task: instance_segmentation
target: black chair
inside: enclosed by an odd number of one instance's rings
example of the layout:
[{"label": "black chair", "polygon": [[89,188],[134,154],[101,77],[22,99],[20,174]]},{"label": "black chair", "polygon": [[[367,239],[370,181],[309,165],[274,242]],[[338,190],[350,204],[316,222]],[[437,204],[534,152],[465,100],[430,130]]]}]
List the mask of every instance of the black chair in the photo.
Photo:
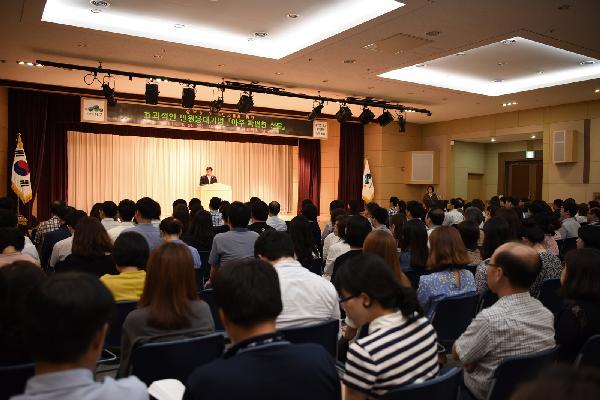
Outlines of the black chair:
[{"label": "black chair", "polygon": [[219,316],[218,311],[218,307],[214,298],[214,293],[213,289],[200,290],[199,294],[202,300],[203,300],[209,305],[211,312],[215,325],[215,331],[224,331],[224,328]]},{"label": "black chair", "polygon": [[296,327],[281,329],[280,331],[285,339],[293,343],[314,343],[322,345],[332,356],[335,360],[337,353],[337,346],[340,324],[338,320],[332,320],[303,327]]},{"label": "black chair", "polygon": [[120,348],[121,344],[122,328],[124,322],[128,314],[135,309],[137,305],[137,301],[120,301],[116,303],[116,311],[110,324],[105,341],[105,346],[111,348]]},{"label": "black chair", "polygon": [[464,268],[469,271],[475,276],[478,265],[479,264],[475,264],[473,265],[466,265]]},{"label": "black chair", "polygon": [[428,273],[428,272],[424,270],[411,270],[407,271],[403,271],[411,283],[413,289],[417,290],[419,285],[420,279],[421,276],[429,274]]},{"label": "black chair", "polygon": [[498,300],[498,296],[495,293],[491,292],[488,288],[480,297],[480,299],[479,304],[477,309],[477,313],[483,309],[492,306]]},{"label": "black chair", "polygon": [[210,251],[199,251],[199,253],[201,260],[201,269],[197,270],[200,274],[202,278],[203,282],[202,281],[202,286],[198,286],[198,289],[201,290],[203,289],[203,284],[210,278],[210,274],[211,266],[209,262]]},{"label": "black chair", "polygon": [[551,279],[544,281],[541,285],[539,294],[537,298],[545,307],[555,314],[561,310],[563,306],[563,299],[560,294],[561,283],[559,279]]},{"label": "black chair", "polygon": [[382,400],[421,400],[425,399],[446,400],[456,400],[460,383],[462,379],[462,369],[458,368],[453,368],[441,373],[438,377],[421,383],[407,385],[390,391],[381,397]]},{"label": "black chair", "polygon": [[203,365],[218,358],[223,354],[225,343],[224,336],[219,333],[209,335],[165,341],[166,336],[151,338],[152,341],[134,345],[129,365],[127,369],[129,375],[134,375],[148,385],[157,380],[164,379],[176,379],[186,383],[188,377],[196,367]]},{"label": "black chair", "polygon": [[0,366],[0,400],[5,400],[14,395],[20,394],[24,392],[27,380],[34,375],[34,363],[30,363],[26,364],[4,366]]},{"label": "black chair", "polygon": [[589,338],[584,344],[575,362],[576,367],[588,366],[593,367],[600,368],[600,335],[594,335]]},{"label": "black chair", "polygon": [[475,314],[477,306],[479,301],[479,297],[477,293],[451,297],[442,300],[436,305],[431,318],[432,324],[437,333],[438,341],[449,353],[455,340],[464,332],[471,322]]},{"label": "black chair", "polygon": [[571,250],[576,249],[576,243],[577,237],[572,237],[574,238],[569,238],[560,240],[556,240],[559,247],[559,256],[561,260],[564,260],[565,255]]},{"label": "black chair", "polygon": [[535,378],[543,369],[549,366],[553,363],[557,350],[557,346],[552,349],[520,356],[509,357],[505,359],[499,364],[494,373],[491,387],[488,393],[487,400],[504,400],[509,399],[512,393],[516,388],[520,384]]}]

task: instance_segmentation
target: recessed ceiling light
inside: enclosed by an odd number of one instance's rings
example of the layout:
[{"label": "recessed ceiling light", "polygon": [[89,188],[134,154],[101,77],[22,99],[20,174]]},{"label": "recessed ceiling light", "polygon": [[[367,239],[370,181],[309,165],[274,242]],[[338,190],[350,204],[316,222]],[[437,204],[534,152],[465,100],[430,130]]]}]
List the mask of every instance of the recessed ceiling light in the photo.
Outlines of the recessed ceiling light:
[{"label": "recessed ceiling light", "polygon": [[223,64],[219,64],[216,66],[220,67],[224,67],[227,65]]},{"label": "recessed ceiling light", "polygon": [[507,63],[504,62],[497,62],[497,66],[503,66]]},{"label": "recessed ceiling light", "polygon": [[275,72],[276,75],[282,75],[282,73],[280,72]]},{"label": "recessed ceiling light", "polygon": [[179,24],[175,24],[174,27],[174,28],[179,29],[181,29],[185,27],[185,24],[177,23]]},{"label": "recessed ceiling light", "polygon": [[455,54],[457,55],[455,56],[464,56],[467,54],[464,52],[460,52]]},{"label": "recessed ceiling light", "polygon": [[536,139],[536,135],[531,135],[531,139]]},{"label": "recessed ceiling light", "polygon": [[415,67],[422,68],[426,66],[426,64],[416,64]]},{"label": "recessed ceiling light", "polygon": [[580,65],[584,65],[583,66],[587,65],[591,65],[595,64],[595,61],[591,60],[587,60],[580,62]]},{"label": "recessed ceiling light", "polygon": [[260,38],[264,38],[268,36],[268,32],[261,31],[259,32],[255,32],[254,35],[255,37]]},{"label": "recessed ceiling light", "polygon": [[426,35],[429,36],[437,36],[441,34],[441,31],[433,30],[434,31],[430,31],[426,32]]},{"label": "recessed ceiling light", "polygon": [[39,63],[37,63],[36,62],[35,67],[43,67],[43,65]]},{"label": "recessed ceiling light", "polygon": [[109,7],[110,5],[111,4],[106,1],[102,0],[90,0],[90,4],[96,7]]},{"label": "recessed ceiling light", "polygon": [[503,79],[495,79],[491,82],[496,83],[500,83],[504,81]]},{"label": "recessed ceiling light", "polygon": [[101,13],[102,11],[103,10],[99,9],[95,8],[97,9],[90,9],[90,12],[94,13],[98,14],[96,13]]},{"label": "recessed ceiling light", "polygon": [[595,89],[594,93],[600,93],[600,89]]},{"label": "recessed ceiling light", "polygon": [[16,62],[20,65],[24,65],[26,63],[23,61],[18,61]]},{"label": "recessed ceiling light", "polygon": [[355,64],[356,62],[356,60],[354,59],[346,59],[348,60],[344,60],[343,63],[348,64]]},{"label": "recessed ceiling light", "polygon": [[29,66],[34,66],[34,63],[30,62],[26,62],[26,65]]},{"label": "recessed ceiling light", "polygon": [[297,19],[299,16],[299,14],[293,13],[289,13],[285,16],[287,16],[287,18],[293,19]]},{"label": "recessed ceiling light", "polygon": [[495,138],[491,138],[490,141],[492,142],[496,142],[496,139]]},{"label": "recessed ceiling light", "polygon": [[508,45],[515,44],[517,42],[516,39],[504,39],[506,40],[502,40],[500,43],[504,45]]},{"label": "recessed ceiling light", "polygon": [[540,71],[542,70],[538,71],[537,70],[537,74],[541,75],[544,74],[544,71]]}]

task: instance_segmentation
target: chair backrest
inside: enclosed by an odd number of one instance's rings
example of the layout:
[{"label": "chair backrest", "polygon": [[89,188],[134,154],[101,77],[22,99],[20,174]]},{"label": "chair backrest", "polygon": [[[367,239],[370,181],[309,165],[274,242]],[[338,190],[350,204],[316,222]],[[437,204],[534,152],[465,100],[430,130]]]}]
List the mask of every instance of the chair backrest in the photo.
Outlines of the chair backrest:
[{"label": "chair backrest", "polygon": [[477,310],[477,313],[483,309],[492,306],[498,300],[498,296],[494,293],[492,292],[488,289],[480,296],[480,299]]},{"label": "chair backrest", "polygon": [[541,284],[540,291],[538,296],[538,300],[548,309],[555,314],[561,310],[563,306],[563,299],[560,293],[561,284],[560,279],[550,279],[545,281]]},{"label": "chair backrest", "polygon": [[462,369],[454,367],[442,373],[437,377],[427,381],[420,383],[406,385],[390,391],[380,398],[383,400],[421,400],[425,399],[444,400],[456,400],[460,383],[462,379]]},{"label": "chair backrest", "polygon": [[202,264],[200,269],[202,277],[203,277],[205,282],[209,279],[210,275],[211,266],[209,262],[210,251],[199,251],[200,258],[201,260],[201,264]]},{"label": "chair backrest", "polygon": [[215,325],[215,331],[224,331],[224,328],[218,312],[218,307],[215,300],[214,295],[214,289],[206,289],[199,292],[199,296],[209,305],[211,312]]},{"label": "chair backrest", "polygon": [[576,249],[576,243],[577,237],[572,237],[574,238],[569,238],[558,241],[557,239],[557,243],[559,246],[559,257],[564,260],[564,256],[571,250]]},{"label": "chair backrest", "polygon": [[554,360],[557,349],[556,347],[543,351],[519,356],[509,357],[505,359],[499,364],[494,373],[494,378],[488,395],[487,400],[504,400],[509,399],[512,393],[518,385],[534,378],[546,367],[550,366]]},{"label": "chair backrest", "polygon": [[165,342],[161,341],[155,342],[145,342],[132,350],[130,364],[128,369],[130,375],[135,375],[149,386],[154,381],[162,379],[177,379],[185,383],[188,377],[193,371],[197,367],[219,358],[223,354],[225,342],[224,336],[219,333],[209,335],[182,339]]},{"label": "chair backrest", "polygon": [[105,347],[121,347],[122,326],[128,314],[135,309],[137,305],[137,301],[120,301],[116,303],[116,311],[110,324],[105,341]]},{"label": "chair backrest", "polygon": [[14,395],[21,394],[24,392],[27,380],[34,375],[34,363],[26,364],[4,366],[0,366],[0,400],[5,400]]},{"label": "chair backrest", "polygon": [[454,341],[464,332],[471,322],[474,316],[479,300],[479,295],[475,293],[465,295],[450,297],[444,299],[437,303],[431,319],[433,327],[436,331],[439,343],[448,351],[450,350]]},{"label": "chair backrest", "polygon": [[589,366],[593,367],[600,368],[600,335],[594,335],[589,338],[584,344],[580,351],[575,363],[576,367],[585,366]]},{"label": "chair backrest", "polygon": [[337,345],[339,329],[339,320],[332,320],[303,327],[295,327],[283,329],[280,330],[284,337],[284,338],[293,343],[314,343],[322,345],[334,358],[336,358],[337,352]]}]

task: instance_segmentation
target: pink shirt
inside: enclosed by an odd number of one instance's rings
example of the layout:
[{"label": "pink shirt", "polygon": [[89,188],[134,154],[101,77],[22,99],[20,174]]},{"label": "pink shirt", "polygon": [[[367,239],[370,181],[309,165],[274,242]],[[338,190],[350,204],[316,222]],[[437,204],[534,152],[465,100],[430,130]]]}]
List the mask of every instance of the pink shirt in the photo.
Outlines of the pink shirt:
[{"label": "pink shirt", "polygon": [[38,261],[32,257],[26,254],[22,254],[21,252],[14,252],[16,253],[0,254],[0,268],[12,263],[16,261],[27,261],[33,263],[39,267],[40,265]]}]

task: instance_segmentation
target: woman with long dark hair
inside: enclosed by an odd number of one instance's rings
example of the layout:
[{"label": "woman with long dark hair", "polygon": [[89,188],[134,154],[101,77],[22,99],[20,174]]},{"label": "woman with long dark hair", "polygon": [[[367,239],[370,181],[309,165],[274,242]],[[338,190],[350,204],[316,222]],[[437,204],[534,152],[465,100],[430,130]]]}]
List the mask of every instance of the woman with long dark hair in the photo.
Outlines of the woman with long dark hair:
[{"label": "woman with long dark hair", "polygon": [[438,372],[437,341],[436,333],[427,319],[423,315],[413,290],[402,287],[397,277],[381,257],[374,255],[359,255],[341,266],[335,277],[334,282],[340,298],[340,303],[347,315],[359,326],[369,325],[368,335],[351,343],[348,351],[345,371],[343,379],[345,399],[364,399],[382,396],[392,388],[427,380],[436,376]]},{"label": "woman with long dark hair", "polygon": [[413,270],[417,271],[426,269],[428,253],[428,240],[427,231],[424,223],[420,220],[416,219],[412,219],[405,222],[402,227],[402,234],[399,241],[401,252],[400,259],[401,267],[405,272]]},{"label": "woman with long dark hair", "polygon": [[186,244],[167,242],[160,245],[152,251],[146,267],[146,278],[143,292],[138,305],[138,309],[131,312],[127,317],[123,325],[123,329],[121,349],[121,375],[126,376],[132,347],[137,339],[184,331],[192,331],[196,334],[208,334],[214,332],[214,323],[210,309],[207,303],[199,299],[195,282],[194,267],[192,256]]},{"label": "woman with long dark hair", "polygon": [[288,233],[291,237],[294,244],[294,251],[297,259],[302,266],[319,275],[322,275],[321,265],[322,261],[319,255],[319,250],[316,244],[312,226],[309,220],[304,215],[298,215],[291,220],[288,229]]},{"label": "woman with long dark hair", "polygon": [[195,214],[192,220],[188,231],[186,243],[191,246],[196,248],[199,252],[204,251],[210,251],[212,247],[212,244],[215,234],[212,221],[212,217],[209,211],[201,210]]},{"label": "woman with long dark hair", "polygon": [[490,259],[495,250],[501,245],[511,240],[512,237],[511,228],[506,220],[502,218],[494,216],[485,222],[484,227],[484,240],[481,253],[481,257],[485,260],[477,266],[475,277],[476,286],[479,293],[483,293],[488,289],[487,280],[487,270]]}]

